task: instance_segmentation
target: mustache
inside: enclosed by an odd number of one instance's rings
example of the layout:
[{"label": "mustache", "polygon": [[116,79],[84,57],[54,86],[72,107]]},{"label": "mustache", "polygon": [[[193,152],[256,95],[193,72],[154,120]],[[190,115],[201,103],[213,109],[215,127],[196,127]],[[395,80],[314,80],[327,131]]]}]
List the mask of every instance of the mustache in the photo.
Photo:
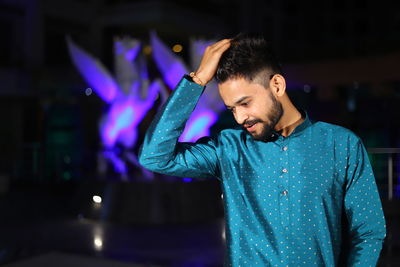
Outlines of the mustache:
[{"label": "mustache", "polygon": [[259,119],[255,119],[253,120],[248,120],[243,123],[242,126],[246,128],[260,122],[261,122],[263,121]]}]

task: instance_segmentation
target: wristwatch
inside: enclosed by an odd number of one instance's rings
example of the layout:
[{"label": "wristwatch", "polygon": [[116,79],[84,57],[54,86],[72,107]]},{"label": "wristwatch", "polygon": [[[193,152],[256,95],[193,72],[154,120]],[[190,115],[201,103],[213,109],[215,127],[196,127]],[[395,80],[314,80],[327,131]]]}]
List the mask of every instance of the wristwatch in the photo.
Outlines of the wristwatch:
[{"label": "wristwatch", "polygon": [[191,82],[196,83],[192,80],[194,79],[188,74],[185,74],[184,77],[186,79]]},{"label": "wristwatch", "polygon": [[199,80],[201,79],[197,77],[195,72],[191,72],[189,75],[185,75],[185,79],[186,78],[190,81],[195,83],[201,86],[205,86],[201,80]]}]

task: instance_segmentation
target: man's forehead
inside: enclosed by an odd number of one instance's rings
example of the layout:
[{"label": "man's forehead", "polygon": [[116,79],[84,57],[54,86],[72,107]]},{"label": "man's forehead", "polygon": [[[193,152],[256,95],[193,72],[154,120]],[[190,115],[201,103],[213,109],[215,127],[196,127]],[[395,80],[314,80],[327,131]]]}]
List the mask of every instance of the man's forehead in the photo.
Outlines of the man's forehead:
[{"label": "man's forehead", "polygon": [[232,105],[238,105],[242,103],[251,99],[253,97],[251,96],[246,95],[242,96],[235,100],[236,99],[233,99],[233,103],[231,104],[229,104],[225,103],[226,108],[227,107],[230,107]]},{"label": "man's forehead", "polygon": [[224,100],[227,99],[232,102],[235,102],[241,98],[245,96],[251,96],[255,94],[260,90],[265,90],[265,89],[262,85],[252,82],[250,82],[242,78],[243,79],[228,80],[223,83],[218,84],[219,91],[221,96]]}]

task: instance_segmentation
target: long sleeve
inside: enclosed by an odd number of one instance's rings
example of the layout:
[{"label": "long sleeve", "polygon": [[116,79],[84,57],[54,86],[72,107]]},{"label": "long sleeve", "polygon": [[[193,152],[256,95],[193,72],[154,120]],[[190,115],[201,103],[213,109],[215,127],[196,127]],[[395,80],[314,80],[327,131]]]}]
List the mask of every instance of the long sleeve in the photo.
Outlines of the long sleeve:
[{"label": "long sleeve", "polygon": [[347,219],[349,223],[350,249],[348,253],[347,266],[376,266],[382,248],[382,244],[386,235],[386,231],[385,220],[380,199],[375,181],[374,175],[369,161],[367,153],[362,143],[359,140],[351,146],[350,153],[348,160],[347,180],[345,198],[344,202]]},{"label": "long sleeve", "polygon": [[156,116],[149,127],[145,136],[143,144],[139,152],[139,161],[142,166],[152,171],[164,174],[178,176],[194,178],[219,177],[218,173],[218,159],[216,151],[216,140],[209,137],[200,138],[196,143],[185,143],[177,142],[184,129],[186,122],[193,111],[204,89],[205,88],[184,78],[183,78],[177,86],[166,103]]}]

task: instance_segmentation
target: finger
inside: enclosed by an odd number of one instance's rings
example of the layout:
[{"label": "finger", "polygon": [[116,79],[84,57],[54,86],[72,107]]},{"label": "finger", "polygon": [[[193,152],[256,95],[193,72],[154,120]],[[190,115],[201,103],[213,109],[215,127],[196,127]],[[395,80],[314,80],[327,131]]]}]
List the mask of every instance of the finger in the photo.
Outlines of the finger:
[{"label": "finger", "polygon": [[225,43],[221,44],[218,48],[217,47],[215,51],[219,53],[223,53],[225,51],[230,47],[231,43],[230,41]]},{"label": "finger", "polygon": [[221,43],[218,47],[216,47],[214,51],[218,53],[221,53],[230,47],[231,44],[230,41],[226,41],[228,42]]},{"label": "finger", "polygon": [[219,47],[219,48],[214,50],[212,56],[214,58],[218,60],[219,60],[224,52],[230,47],[230,43],[228,43],[224,44],[225,45]]},{"label": "finger", "polygon": [[223,44],[218,47],[214,48],[211,50],[210,51],[210,52],[209,56],[213,57],[216,56],[219,58],[230,46],[230,45],[229,41],[228,43]]},{"label": "finger", "polygon": [[224,44],[228,44],[232,41],[229,39],[224,39],[220,41],[214,44],[216,45],[212,48],[216,49],[221,48],[219,47],[226,45]]},{"label": "finger", "polygon": [[219,41],[218,41],[211,45],[209,46],[214,47],[220,45],[222,43],[224,43],[230,40],[231,39],[223,39]]},{"label": "finger", "polygon": [[224,39],[222,40],[221,40],[217,42],[210,46],[210,48],[214,49],[218,49],[221,45],[222,46],[227,43],[231,43],[230,42],[231,39]]}]

